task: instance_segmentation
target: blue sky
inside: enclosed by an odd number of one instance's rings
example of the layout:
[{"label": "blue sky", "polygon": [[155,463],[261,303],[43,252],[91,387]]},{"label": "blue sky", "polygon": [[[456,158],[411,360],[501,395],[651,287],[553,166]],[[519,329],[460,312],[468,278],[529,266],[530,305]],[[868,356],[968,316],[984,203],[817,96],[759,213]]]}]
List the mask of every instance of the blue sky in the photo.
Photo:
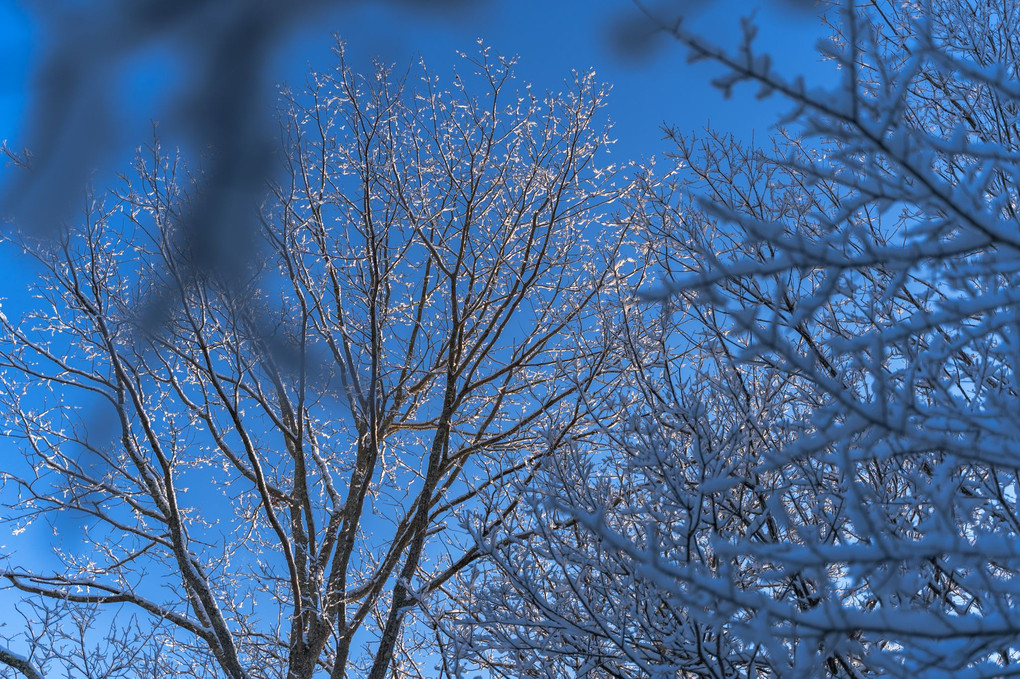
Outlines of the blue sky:
[{"label": "blue sky", "polygon": [[[503,55],[519,55],[519,76],[539,89],[557,89],[572,69],[594,69],[600,79],[613,85],[608,114],[615,125],[619,153],[636,158],[663,153],[661,126],[664,122],[685,130],[700,130],[708,124],[746,138],[754,130],[765,131],[783,107],[778,100],[758,102],[751,87],[742,89],[728,102],[708,82],[721,71],[708,63],[688,65],[681,45],[667,39],[651,40],[645,55],[622,56],[612,37],[613,28],[638,12],[628,0],[519,0],[479,3],[470,11],[454,13],[426,13],[388,4],[363,4],[337,17],[337,29],[347,43],[355,63],[368,61],[369,55],[381,54],[385,60],[402,65],[419,52],[431,70],[443,77],[457,61],[456,52],[473,50],[478,37]],[[775,0],[757,12],[762,26],[761,44],[772,52],[781,67],[818,76],[825,72],[813,47],[824,33],[814,11],[798,12]],[[739,18],[750,14],[760,2],[719,1],[675,3],[696,6],[688,18],[696,28],[724,44],[734,45],[739,32]],[[282,60],[288,69],[301,66],[301,52],[315,62],[331,43],[317,31],[304,31],[292,41],[295,54]]]},{"label": "blue sky", "polygon": [[[708,125],[747,140],[754,134],[761,141],[786,105],[778,99],[757,101],[752,86],[740,87],[732,100],[725,100],[708,82],[721,71],[710,63],[687,64],[683,47],[668,39],[653,40],[641,56],[623,56],[611,37],[614,25],[638,14],[630,0],[497,0],[431,3],[436,9],[425,11],[428,2],[341,2],[336,10],[323,11],[290,31],[269,60],[273,81],[300,85],[309,69],[330,67],[335,34],[348,44],[348,57],[356,68],[369,71],[373,57],[402,67],[422,57],[434,74],[446,80],[459,61],[458,52],[475,52],[479,39],[503,55],[519,55],[518,78],[540,90],[558,90],[571,71],[594,69],[600,79],[614,86],[607,113],[618,141],[613,153],[622,161],[664,154],[670,147],[663,141],[662,124],[671,124],[683,132],[698,132]],[[757,11],[761,47],[771,53],[779,69],[791,75],[802,73],[818,85],[832,70],[817,57],[813,45],[826,33],[812,7],[796,7],[792,0],[773,0],[760,6],[751,0],[674,0],[670,5],[686,9],[690,25],[724,45],[736,45],[740,18]],[[0,0],[0,138],[19,149],[28,144],[25,121],[41,91],[33,76],[48,48],[46,24],[38,19],[41,9],[66,6]],[[108,76],[116,81],[114,111],[122,145],[129,150],[149,140],[151,122],[166,114],[167,94],[185,72],[180,51],[159,44],[143,45],[131,52],[133,59]],[[0,288],[0,297],[10,297],[21,280],[8,274]],[[96,3],[108,12],[116,3]],[[8,175],[0,170],[0,183]]]},{"label": "blue sky", "polygon": [[[763,140],[776,118],[788,107],[778,99],[756,101],[751,85],[738,89],[733,99],[725,100],[708,82],[722,71],[709,63],[687,64],[683,47],[668,39],[652,40],[640,55],[623,55],[612,40],[613,27],[638,13],[629,0],[509,0],[463,3],[440,3],[442,9],[430,11],[406,2],[345,2],[338,9],[322,12],[291,31],[269,60],[273,81],[301,84],[310,68],[328,68],[333,62],[334,34],[346,41],[349,61],[359,70],[370,71],[375,58],[401,68],[420,58],[442,79],[447,79],[460,60],[458,53],[476,51],[479,39],[501,54],[519,56],[518,78],[540,90],[559,90],[571,71],[594,69],[600,79],[613,85],[607,113],[618,141],[613,151],[619,161],[648,159],[671,150],[663,139],[662,124],[672,125],[684,132],[698,132],[708,125],[746,140]],[[673,6],[690,9],[688,21],[707,37],[729,46],[737,44],[740,17],[757,10],[761,46],[772,54],[778,67],[791,75],[802,73],[818,84],[830,69],[818,59],[813,45],[826,33],[813,10],[774,0],[761,8],[749,0],[674,0]],[[25,122],[41,89],[33,76],[48,48],[46,24],[38,19],[41,5],[0,0],[0,137],[19,150],[27,144]],[[140,46],[131,53],[134,58],[113,74],[118,137],[124,153],[151,139],[150,123],[167,113],[168,94],[186,71],[180,49],[158,44]],[[0,298],[6,299],[5,312],[15,317],[29,271],[8,252],[0,252]],[[8,444],[0,444],[1,455],[13,454]],[[0,170],[0,185],[11,174]],[[0,545],[7,541],[6,529],[1,531]]]},{"label": "blue sky", "polygon": [[[539,90],[559,90],[571,71],[594,69],[599,78],[613,87],[607,111],[617,142],[613,152],[620,162],[662,155],[671,149],[663,139],[662,124],[673,125],[682,132],[699,132],[708,125],[747,141],[753,135],[761,142],[786,105],[777,99],[757,101],[752,86],[740,87],[732,100],[725,100],[708,82],[722,71],[709,63],[687,64],[683,47],[668,39],[653,40],[641,55],[624,55],[613,45],[613,26],[638,10],[627,0],[493,0],[449,5],[443,10],[425,11],[407,2],[344,2],[339,9],[323,12],[291,31],[269,60],[273,81],[301,84],[310,68],[330,67],[335,33],[347,43],[348,58],[358,70],[370,71],[374,57],[401,68],[421,57],[432,72],[447,81],[462,52],[475,52],[479,38],[501,55],[518,55],[518,78]],[[34,13],[40,5],[0,0],[0,137],[17,150],[27,145],[25,121],[41,91],[33,76],[47,48],[45,27]],[[115,115],[122,155],[150,139],[150,122],[167,114],[168,93],[187,72],[179,51],[157,43],[136,49],[134,60],[115,73]],[[802,74],[817,84],[830,70],[816,56],[813,44],[826,33],[812,11],[797,11],[788,3],[772,0],[758,11],[761,46],[772,54],[779,69],[790,75]],[[732,47],[739,37],[739,18],[756,10],[751,0],[675,2],[693,8],[690,23],[707,37]],[[24,274],[7,253],[0,253],[0,297],[15,302],[24,291]],[[0,529],[0,555],[11,545],[7,527]],[[0,459],[13,454],[8,443],[0,443]],[[9,171],[0,170],[0,184],[9,179]],[[0,592],[0,610],[11,592]],[[4,306],[10,316],[11,302]]]},{"label": "blue sky", "polygon": [[[343,2],[338,9],[321,12],[291,31],[270,59],[273,80],[299,84],[310,66],[329,66],[334,33],[348,43],[348,55],[356,67],[369,71],[374,56],[401,67],[421,56],[432,71],[444,78],[458,61],[457,52],[475,50],[478,38],[501,54],[519,56],[519,78],[540,89],[557,90],[571,69],[594,69],[601,79],[614,85],[608,113],[615,126],[619,154],[636,159],[663,153],[661,126],[664,122],[685,131],[698,131],[708,124],[747,139],[753,131],[764,133],[783,107],[777,100],[758,102],[749,86],[739,90],[733,100],[725,101],[708,83],[719,70],[710,64],[687,65],[683,48],[668,39],[652,40],[642,56],[622,56],[611,37],[613,27],[638,12],[629,0],[489,0],[484,2],[438,3],[439,9],[427,10],[413,2]],[[735,45],[740,18],[755,11],[762,29],[759,40],[786,73],[803,73],[817,80],[828,71],[815,54],[814,44],[824,32],[813,8],[796,8],[789,2],[756,3],[750,0],[676,0],[670,5],[684,9],[692,26],[723,44]],[[24,120],[40,90],[32,75],[47,47],[45,25],[38,21],[38,5],[0,0],[0,137],[18,149],[26,145]],[[130,149],[149,135],[149,122],[165,115],[166,95],[182,72],[181,53],[157,44],[134,50],[134,61],[109,77],[116,79],[116,114],[122,142]]]}]

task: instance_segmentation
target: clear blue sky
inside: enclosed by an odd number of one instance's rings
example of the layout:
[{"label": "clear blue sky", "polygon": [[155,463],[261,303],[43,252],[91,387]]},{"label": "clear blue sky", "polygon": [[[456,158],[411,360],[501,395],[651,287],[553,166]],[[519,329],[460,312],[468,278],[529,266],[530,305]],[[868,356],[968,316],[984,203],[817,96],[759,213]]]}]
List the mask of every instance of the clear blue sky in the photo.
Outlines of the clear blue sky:
[{"label": "clear blue sky", "polygon": [[[357,69],[370,70],[373,57],[402,67],[421,56],[434,74],[446,79],[459,60],[458,52],[475,52],[478,38],[501,54],[519,56],[518,77],[539,90],[558,90],[572,69],[594,69],[600,79],[614,86],[607,111],[618,141],[613,153],[621,160],[648,158],[669,151],[661,129],[664,123],[692,133],[709,125],[747,140],[753,132],[760,140],[786,106],[780,100],[756,101],[753,87],[739,88],[733,100],[726,101],[708,83],[721,70],[708,64],[687,65],[685,49],[668,39],[659,40],[639,57],[622,55],[611,37],[614,24],[637,11],[628,0],[480,0],[433,12],[414,8],[410,2],[339,2],[341,8],[320,14],[293,31],[277,49],[271,61],[273,79],[300,85],[310,66],[329,67],[335,33],[348,43],[348,58]],[[31,9],[42,5],[0,0],[0,137],[19,149],[27,144],[25,119],[40,91],[32,76],[47,48],[44,28]],[[126,152],[150,139],[149,121],[165,114],[166,93],[181,72],[180,54],[157,44],[137,51],[137,60],[109,77],[116,79],[118,142]],[[813,44],[826,33],[812,11],[794,11],[789,1],[771,0],[759,10],[760,45],[771,52],[779,68],[791,75],[802,73],[817,82],[831,71],[817,58]],[[750,1],[676,1],[697,10],[690,18],[694,27],[724,45],[735,46],[739,33],[739,18],[753,12],[757,3]],[[24,277],[8,254],[0,253],[0,297],[10,300],[4,309],[11,315],[11,303],[24,293]],[[7,528],[0,530],[0,554],[13,545]],[[14,454],[8,443],[0,442],[0,464]],[[13,594],[0,592],[0,611]],[[0,169],[0,184],[10,174]],[[107,9],[116,3],[97,3]]]},{"label": "clear blue sky", "polygon": [[[274,79],[300,84],[309,65],[328,66],[334,33],[348,42],[349,57],[358,68],[370,69],[373,56],[403,66],[420,55],[436,75],[448,76],[460,50],[472,52],[479,37],[503,55],[519,55],[519,77],[540,89],[558,89],[570,70],[594,68],[601,79],[614,85],[608,114],[614,122],[620,155],[639,158],[663,152],[660,127],[664,122],[692,132],[708,124],[747,139],[753,129],[763,134],[782,108],[778,101],[757,102],[750,87],[741,88],[734,99],[726,102],[708,83],[717,68],[706,64],[687,65],[682,47],[668,40],[658,40],[642,57],[622,56],[611,39],[612,27],[638,11],[629,0],[480,0],[473,2],[341,2],[336,10],[319,13],[297,29],[278,47],[272,61]],[[724,44],[735,45],[740,19],[755,10],[762,29],[759,41],[786,71],[820,78],[827,72],[812,47],[824,32],[813,8],[796,10],[793,2],[777,0],[676,0],[666,5],[685,8],[694,27]],[[38,93],[31,75],[46,47],[45,35],[30,3],[0,0],[0,136],[18,149],[26,144],[24,120],[30,102]],[[156,46],[138,51],[137,62],[110,76],[118,81],[117,123],[128,149],[146,138],[150,119],[160,119],[165,101],[162,90],[173,84],[181,54]],[[428,11],[417,5],[439,7]],[[97,3],[108,8],[116,3]]]},{"label": "clear blue sky", "polygon": [[[330,30],[339,30],[356,61],[380,53],[385,60],[401,64],[419,52],[433,71],[444,77],[456,61],[456,51],[471,52],[478,37],[504,55],[520,55],[519,75],[539,89],[557,89],[571,70],[594,68],[600,79],[613,85],[608,112],[615,125],[619,153],[634,157],[662,154],[661,125],[666,122],[683,130],[701,130],[706,124],[747,137],[753,128],[764,132],[783,108],[778,100],[758,103],[750,86],[740,90],[734,100],[726,101],[708,83],[718,68],[705,64],[688,65],[681,45],[665,39],[654,40],[643,57],[623,56],[612,40],[612,29],[624,19],[638,14],[630,0],[502,0],[498,2],[477,2],[469,12],[429,13],[387,3],[362,3],[353,11],[338,13],[335,27],[305,31],[293,41],[295,55],[284,60],[289,70],[305,59],[320,60]],[[781,67],[818,76],[825,72],[813,47],[824,32],[815,11],[799,12],[776,0],[765,3],[746,0],[710,0],[706,2],[672,2],[676,5],[695,6],[689,18],[693,25],[724,44],[735,45],[739,30],[739,17],[748,15],[760,4],[761,44],[772,52]]]},{"label": "clear blue sky", "polygon": [[[291,31],[270,60],[273,80],[301,84],[310,67],[329,67],[335,33],[348,43],[348,58],[357,69],[370,70],[373,57],[403,67],[421,56],[434,74],[447,79],[459,61],[458,52],[475,52],[478,38],[503,55],[519,55],[518,76],[539,90],[558,90],[571,70],[595,69],[599,78],[613,86],[608,111],[618,141],[613,153],[621,160],[644,159],[670,151],[660,127],[666,123],[686,132],[698,132],[708,124],[746,140],[754,133],[760,141],[786,105],[776,99],[756,101],[753,87],[743,87],[727,102],[708,82],[722,71],[710,64],[687,65],[684,48],[667,38],[656,41],[641,56],[623,56],[612,40],[613,27],[639,11],[629,0],[479,0],[472,2],[432,2],[433,11],[421,9],[430,2],[339,2],[340,8],[321,12]],[[739,35],[739,18],[757,10],[761,46],[771,52],[779,68],[791,75],[802,73],[817,82],[832,70],[815,55],[814,44],[826,33],[812,8],[796,10],[794,0],[771,0],[762,6],[750,0],[673,0],[672,6],[688,8],[690,24],[721,44],[735,46]],[[25,119],[40,91],[33,75],[46,51],[46,24],[36,15],[39,9],[65,6],[0,0],[0,136],[18,150],[27,144]],[[108,76],[116,81],[115,112],[122,154],[149,140],[151,120],[165,114],[166,92],[185,71],[178,62],[185,56],[163,44],[136,48],[134,60]],[[16,316],[19,296],[24,296],[25,269],[7,253],[0,253],[0,298],[6,298],[5,311]],[[97,2],[96,6],[108,12],[116,2]],[[0,457],[10,454],[8,446],[0,442]],[[11,174],[0,169],[0,183]]]}]

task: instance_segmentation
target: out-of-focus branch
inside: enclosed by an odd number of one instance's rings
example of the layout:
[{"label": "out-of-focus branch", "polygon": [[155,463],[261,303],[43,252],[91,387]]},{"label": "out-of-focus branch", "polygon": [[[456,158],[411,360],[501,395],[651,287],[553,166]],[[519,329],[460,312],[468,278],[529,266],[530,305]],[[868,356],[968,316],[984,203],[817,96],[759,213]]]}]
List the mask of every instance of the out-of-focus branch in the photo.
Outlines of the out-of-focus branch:
[{"label": "out-of-focus branch", "polygon": [[0,663],[4,663],[20,673],[27,679],[43,679],[42,674],[37,671],[28,659],[15,653],[6,647],[0,646]]}]

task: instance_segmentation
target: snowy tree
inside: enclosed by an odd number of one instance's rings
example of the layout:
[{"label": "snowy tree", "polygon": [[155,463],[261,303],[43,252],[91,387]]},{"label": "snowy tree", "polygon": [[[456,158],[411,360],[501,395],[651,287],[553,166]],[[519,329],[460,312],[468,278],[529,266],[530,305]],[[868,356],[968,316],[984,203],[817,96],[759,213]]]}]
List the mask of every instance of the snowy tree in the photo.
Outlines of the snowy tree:
[{"label": "snowy tree", "polygon": [[[1020,656],[1016,590],[1020,568],[1017,409],[1017,218],[1020,4],[950,0],[903,3],[877,1],[844,6],[824,51],[838,68],[839,82],[832,90],[808,90],[800,80],[783,79],[751,45],[756,28],[748,21],[740,50],[730,55],[677,24],[666,28],[698,58],[716,59],[729,70],[717,83],[727,90],[746,80],[793,100],[792,131],[770,151],[748,150],[717,137],[702,145],[678,136],[678,153],[687,164],[673,195],[655,195],[661,283],[645,287],[646,298],[659,298],[681,337],[703,335],[709,342],[678,339],[627,358],[633,377],[619,395],[629,416],[602,429],[615,457],[579,442],[569,453],[589,462],[546,475],[547,487],[533,495],[532,537],[480,541],[496,558],[496,567],[476,570],[471,596],[465,595],[462,617],[447,624],[458,657],[512,676],[569,676],[583,667],[595,676],[1002,676],[1014,673]],[[531,632],[544,624],[555,632],[548,642]],[[725,510],[737,514],[730,524],[718,520]],[[711,363],[720,351],[734,360]]]},{"label": "snowy tree", "polygon": [[[810,572],[763,570],[754,562],[727,554],[728,546],[745,539],[764,549],[786,544],[801,530],[832,539],[842,531],[847,519],[834,500],[844,491],[837,468],[806,462],[769,469],[770,455],[797,440],[794,422],[820,405],[810,381],[766,363],[740,362],[749,345],[738,336],[733,318],[684,291],[653,305],[635,296],[635,290],[657,290],[664,275],[697,267],[705,247],[752,253],[723,224],[707,216],[690,198],[695,188],[719,190],[730,202],[774,220],[804,212],[801,201],[787,200],[810,190],[777,165],[758,162],[727,137],[712,137],[696,145],[681,146],[685,167],[663,182],[647,182],[644,197],[630,212],[643,227],[635,261],[618,269],[613,296],[603,296],[602,310],[613,371],[586,393],[584,430],[542,463],[537,482],[520,489],[530,509],[513,517],[520,523],[477,537],[489,560],[460,575],[460,608],[443,613],[443,629],[451,638],[451,662],[463,668],[481,666],[507,676],[667,676],[769,676],[787,667],[775,661],[776,648],[734,633],[734,622],[749,622],[751,614],[728,596],[730,588],[701,591],[693,584],[724,576],[795,607],[811,607],[817,599],[816,583]],[[684,580],[678,583],[647,567],[643,560],[683,565]],[[832,653],[824,661],[833,668],[851,661]],[[768,287],[733,287],[733,291],[763,295]],[[786,516],[783,506],[798,506],[796,517]],[[718,479],[741,479],[732,488]]]},{"label": "snowy tree", "polygon": [[[49,629],[4,630],[13,644],[31,642],[29,661],[40,670],[76,676],[372,677],[429,675],[434,659],[416,611],[480,553],[456,527],[463,512],[477,504],[512,511],[511,481],[554,451],[544,433],[554,425],[567,437],[577,419],[579,391],[605,368],[593,305],[611,275],[617,231],[606,210],[628,185],[605,160],[606,131],[597,120],[606,93],[590,74],[576,76],[566,94],[539,96],[514,82],[511,63],[482,50],[446,92],[427,71],[413,87],[383,68],[365,79],[344,65],[312,77],[306,93],[284,93],[282,169],[258,212],[260,243],[241,276],[209,270],[185,219],[200,174],[155,142],[116,191],[87,197],[84,218],[55,241],[11,233],[6,242],[34,259],[40,274],[22,319],[3,317],[0,359],[6,435],[20,442],[25,459],[4,467],[4,517],[25,544],[50,543],[54,556],[33,560],[28,549],[4,558],[0,575],[23,596],[27,624],[49,615]],[[495,531],[504,517],[497,511],[482,530]],[[590,242],[591,224],[599,224],[600,246]],[[110,634],[80,635],[109,624]]]}]

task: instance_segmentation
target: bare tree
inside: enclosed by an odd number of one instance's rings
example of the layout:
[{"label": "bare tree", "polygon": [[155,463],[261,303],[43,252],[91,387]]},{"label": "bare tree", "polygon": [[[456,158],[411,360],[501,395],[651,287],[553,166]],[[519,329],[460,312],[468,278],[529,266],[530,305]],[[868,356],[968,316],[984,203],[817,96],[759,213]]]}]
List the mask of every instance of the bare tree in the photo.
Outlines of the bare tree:
[{"label": "bare tree", "polygon": [[[808,534],[832,542],[851,529],[840,499],[847,481],[836,465],[808,460],[774,467],[772,457],[803,433],[797,423],[825,402],[809,380],[768,361],[748,361],[749,345],[734,317],[741,309],[707,303],[693,291],[663,295],[661,282],[697,270],[707,252],[767,260],[768,252],[747,246],[727,225],[699,208],[696,195],[708,192],[718,201],[769,220],[804,218],[807,203],[825,204],[824,190],[805,186],[796,175],[775,164],[755,161],[757,156],[723,135],[697,142],[677,137],[681,164],[665,181],[644,183],[642,198],[629,209],[642,237],[635,244],[638,256],[614,281],[615,296],[603,296],[602,311],[613,368],[585,397],[585,431],[545,461],[536,482],[521,488],[529,510],[514,517],[518,525],[476,537],[488,560],[458,577],[460,607],[443,618],[451,664],[464,668],[483,666],[505,676],[721,677],[786,676],[809,653],[776,637],[770,643],[745,633],[759,609],[749,602],[759,595],[805,611],[819,603],[819,577],[809,569],[769,569],[734,552],[734,545],[747,543],[762,551],[782,548]],[[773,300],[777,289],[811,289],[812,276],[729,280],[728,292],[743,296],[748,309]],[[830,652],[814,670],[840,672],[853,664],[853,635],[844,635],[844,648]],[[811,350],[812,328],[804,325],[801,350]],[[672,566],[668,578],[648,565]]]},{"label": "bare tree", "polygon": [[[831,91],[810,91],[801,81],[785,79],[753,48],[754,26],[746,22],[743,46],[732,55],[678,25],[665,27],[698,57],[716,59],[730,70],[717,84],[727,89],[748,81],[793,100],[795,130],[776,150],[747,152],[721,138],[700,145],[676,138],[694,179],[658,201],[673,225],[658,236],[663,285],[652,295],[695,317],[685,327],[702,328],[714,341],[691,353],[679,339],[664,354],[678,364],[673,391],[663,360],[634,362],[646,388],[633,405],[648,421],[611,426],[627,477],[616,460],[546,477],[552,503],[535,501],[535,526],[547,525],[530,543],[478,540],[496,556],[498,569],[477,570],[489,590],[471,600],[483,633],[450,632],[463,656],[512,676],[568,675],[582,665],[595,676],[1012,676],[1020,659],[1016,590],[1018,553],[1016,386],[1017,282],[1017,136],[1020,4],[951,0],[901,3],[845,3],[826,51],[842,79]],[[704,371],[710,345],[731,348],[734,362]],[[537,644],[529,625],[555,629],[553,643]],[[731,523],[717,520],[728,507],[738,508]],[[557,657],[569,651],[583,657],[573,665]],[[709,517],[699,540],[691,524]],[[582,447],[579,459],[601,459]],[[659,483],[631,483],[655,475]]]},{"label": "bare tree", "polygon": [[[463,511],[479,504],[495,509],[482,531],[494,530],[516,503],[509,481],[528,472],[557,445],[542,433],[554,424],[566,436],[578,418],[578,395],[605,366],[601,346],[585,339],[598,330],[592,304],[605,286],[621,229],[609,224],[606,207],[628,187],[605,161],[606,132],[597,121],[605,93],[590,73],[574,77],[566,94],[540,96],[514,84],[510,63],[483,50],[445,92],[426,71],[412,87],[383,67],[366,79],[345,66],[312,76],[307,92],[285,95],[283,169],[259,211],[261,242],[239,278],[198,266],[186,216],[196,181],[181,158],[154,144],[119,190],[87,199],[84,220],[54,244],[25,234],[8,239],[34,257],[41,271],[32,308],[20,322],[4,318],[0,357],[8,432],[21,443],[26,462],[3,473],[19,496],[6,504],[5,518],[22,526],[41,520],[80,534],[79,547],[55,551],[56,564],[6,560],[2,575],[30,601],[58,603],[68,608],[126,606],[152,621],[153,633],[109,637],[126,650],[140,642],[163,671],[187,676],[270,677],[421,675],[416,663],[436,661],[410,641],[420,605],[479,554],[457,527]],[[162,306],[158,331],[147,315]]]}]

